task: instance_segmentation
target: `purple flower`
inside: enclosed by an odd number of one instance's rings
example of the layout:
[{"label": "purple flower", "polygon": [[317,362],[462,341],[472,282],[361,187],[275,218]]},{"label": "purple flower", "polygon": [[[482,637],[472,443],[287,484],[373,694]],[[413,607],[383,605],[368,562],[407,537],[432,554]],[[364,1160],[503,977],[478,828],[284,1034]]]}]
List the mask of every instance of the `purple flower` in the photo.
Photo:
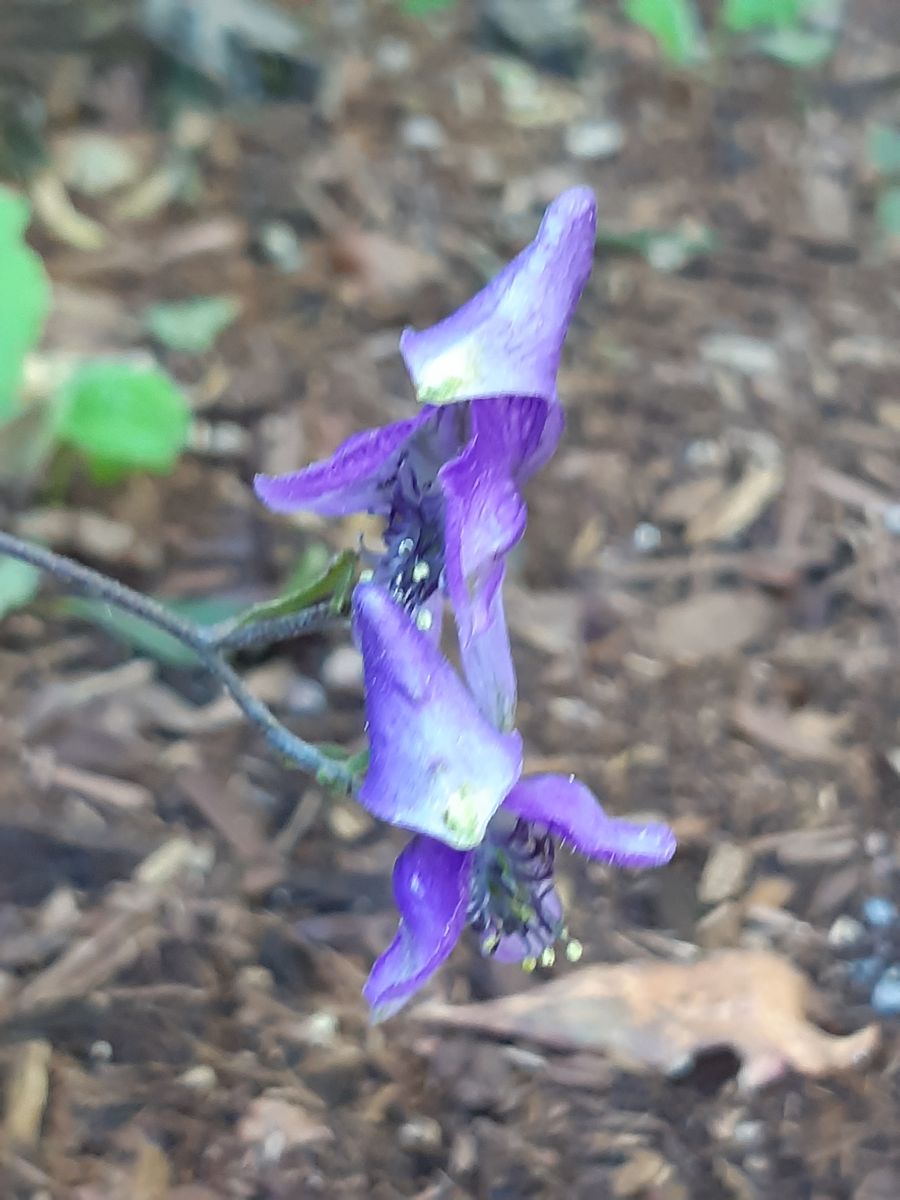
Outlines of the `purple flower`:
[{"label": "purple flower", "polygon": [[446,404],[481,396],[507,394],[539,396],[548,401],[555,398],[556,375],[567,327],[591,268],[596,228],[596,200],[590,188],[576,187],[563,192],[547,209],[535,239],[473,298],[447,318],[425,331],[404,330],[400,346],[421,403]]},{"label": "purple flower", "polygon": [[357,586],[353,601],[355,627],[363,655],[370,765],[358,798],[373,814],[417,833],[397,860],[393,884],[401,921],[395,940],[376,963],[364,990],[376,1020],[397,1011],[450,954],[467,924],[477,932],[483,953],[529,966],[552,963],[554,942],[567,939],[562,909],[553,881],[554,839],[562,839],[587,856],[629,868],[660,866],[673,856],[676,841],[665,824],[639,824],[607,816],[588,789],[571,777],[548,775],[522,779],[522,744],[516,733],[501,733],[483,718],[467,689],[433,643],[381,587],[370,583]]},{"label": "purple flower", "polygon": [[[587,189],[572,189],[549,207],[536,238],[494,281],[456,313],[427,332],[404,334],[402,349],[421,398],[426,395],[449,361],[460,355],[481,365],[461,390],[439,388],[442,406],[428,405],[413,418],[352,436],[328,459],[293,474],[255,477],[256,494],[275,511],[306,509],[331,517],[365,510],[386,518],[385,551],[374,564],[374,575],[423,630],[439,636],[443,597],[448,598],[454,610],[464,671],[483,713],[502,730],[514,724],[515,680],[500,592],[506,556],[525,531],[526,509],[520,493],[523,483],[553,455],[565,421],[555,397],[555,377],[567,325],[589,272],[593,253],[594,199]],[[450,404],[449,400],[478,395],[466,403]]]}]

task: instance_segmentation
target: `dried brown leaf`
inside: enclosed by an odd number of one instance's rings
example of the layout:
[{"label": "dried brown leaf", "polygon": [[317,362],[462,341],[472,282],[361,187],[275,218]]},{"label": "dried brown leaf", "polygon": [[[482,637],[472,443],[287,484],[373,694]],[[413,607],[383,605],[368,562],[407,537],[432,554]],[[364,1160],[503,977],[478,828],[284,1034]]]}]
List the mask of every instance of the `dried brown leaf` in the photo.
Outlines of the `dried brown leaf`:
[{"label": "dried brown leaf", "polygon": [[666,657],[681,661],[689,661],[730,654],[760,637],[768,629],[774,613],[774,604],[761,594],[750,591],[713,590],[695,593],[686,599],[661,610],[657,615],[654,632],[657,651]]},{"label": "dried brown leaf", "polygon": [[383,320],[406,315],[411,301],[423,287],[440,279],[442,275],[441,260],[414,245],[382,232],[347,228],[331,240],[328,249],[333,269],[344,277],[342,293],[348,303],[374,309]]},{"label": "dried brown leaf", "polygon": [[878,1028],[872,1025],[847,1036],[831,1036],[809,1022],[804,1015],[813,997],[807,980],[786,958],[772,952],[740,949],[713,953],[687,963],[638,962],[590,967],[524,993],[483,1003],[459,1006],[436,1004],[422,1006],[414,1015],[429,1023],[510,1037],[526,1038],[558,1049],[603,1051],[633,1069],[649,1068],[670,1072],[680,1071],[705,1049],[732,1046],[743,1062],[737,1079],[742,1089],[751,1090],[778,1078],[788,1067],[813,1078],[859,1065],[871,1055],[878,1042]]},{"label": "dried brown leaf", "polygon": [[792,759],[836,763],[846,758],[846,750],[840,740],[851,720],[849,714],[834,714],[808,707],[789,712],[778,707],[759,705],[746,701],[739,701],[734,706],[732,716],[733,723],[742,734],[751,740],[772,748]]},{"label": "dried brown leaf", "polygon": [[685,534],[687,541],[692,545],[734,538],[753,523],[778,494],[784,483],[784,469],[780,460],[761,464],[751,464],[734,487],[716,498],[707,506],[703,508],[688,522]]},{"label": "dried brown leaf", "polygon": [[277,1158],[283,1150],[333,1141],[333,1131],[326,1125],[297,1104],[276,1095],[264,1094],[251,1101],[239,1123],[238,1132],[240,1139],[246,1143],[260,1145],[265,1153]]}]

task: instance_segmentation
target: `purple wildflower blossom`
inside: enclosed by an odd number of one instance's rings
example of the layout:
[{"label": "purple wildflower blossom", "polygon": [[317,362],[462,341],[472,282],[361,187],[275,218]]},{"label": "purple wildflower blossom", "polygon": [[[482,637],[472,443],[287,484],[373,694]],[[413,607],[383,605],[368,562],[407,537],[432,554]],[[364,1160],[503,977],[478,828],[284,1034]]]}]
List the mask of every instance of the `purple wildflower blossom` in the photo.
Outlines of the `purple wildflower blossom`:
[{"label": "purple wildflower blossom", "polygon": [[555,398],[556,377],[565,333],[591,267],[596,223],[596,202],[592,190],[577,186],[561,194],[546,211],[535,239],[475,296],[453,314],[425,331],[404,330],[400,346],[421,403],[446,404],[481,396],[507,394],[539,396],[549,401]]},{"label": "purple wildflower blossom", "polygon": [[554,839],[561,839],[589,857],[630,868],[660,866],[673,856],[676,841],[669,827],[659,823],[640,824],[607,816],[588,789],[570,776],[545,775],[522,779],[521,741],[516,733],[501,733],[486,721],[458,676],[433,643],[381,587],[371,583],[358,585],[353,600],[355,627],[363,655],[370,767],[359,794],[360,801],[381,819],[416,831],[394,866],[394,892],[401,919],[397,935],[373,968],[364,990],[376,1021],[397,1012],[449,956],[467,924],[479,935],[482,953],[531,966],[553,962],[555,941],[567,938],[560,901],[553,884]]},{"label": "purple wildflower blossom", "polygon": [[567,326],[588,275],[593,257],[595,202],[587,188],[565,192],[548,209],[535,240],[471,301],[430,330],[404,333],[401,348],[421,399],[432,401],[412,418],[352,436],[328,459],[288,475],[255,477],[256,494],[275,511],[306,509],[331,517],[365,510],[386,518],[385,551],[375,562],[374,576],[426,632],[438,637],[444,596],[453,606],[464,670],[483,713],[501,729],[513,728],[515,704],[515,680],[500,592],[507,552],[521,539],[527,518],[521,485],[552,456],[562,432],[564,417],[555,395],[555,378]]}]

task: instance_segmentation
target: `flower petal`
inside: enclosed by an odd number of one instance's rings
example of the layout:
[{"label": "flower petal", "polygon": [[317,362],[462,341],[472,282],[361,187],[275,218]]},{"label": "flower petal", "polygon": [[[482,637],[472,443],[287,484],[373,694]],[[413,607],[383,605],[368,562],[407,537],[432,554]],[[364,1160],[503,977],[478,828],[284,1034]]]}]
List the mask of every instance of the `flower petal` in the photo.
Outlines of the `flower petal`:
[{"label": "flower petal", "polygon": [[390,508],[390,495],[383,486],[395,472],[397,457],[415,433],[433,417],[428,409],[412,418],[375,429],[366,430],[352,436],[341,445],[330,458],[315,463],[299,471],[276,476],[257,475],[254,480],[254,488],[259,499],[273,511],[286,512],[304,509],[326,516],[339,516],[368,511],[387,515]]},{"label": "flower petal", "polygon": [[391,944],[375,963],[362,991],[371,1008],[372,1021],[378,1022],[396,1013],[450,955],[466,924],[472,855],[449,848],[435,839],[416,836],[397,858],[393,878],[395,898],[400,917],[399,928]]},{"label": "flower petal", "polygon": [[480,843],[488,823],[521,773],[522,749],[519,734],[501,734],[480,714],[470,693],[437,647],[379,585],[368,583],[356,586],[353,599],[354,626],[363,657],[367,726],[370,748],[370,765],[358,798],[376,817],[437,839],[459,850],[468,849]]},{"label": "flower petal", "polygon": [[587,787],[573,778],[555,775],[542,775],[521,780],[508,796],[503,808],[522,818],[541,825],[588,857],[603,860],[617,866],[637,869],[665,865],[672,857],[676,848],[676,839],[670,828],[662,823],[641,824],[608,816]]},{"label": "flower petal", "polygon": [[539,396],[549,401],[554,399],[556,378],[565,333],[592,266],[595,238],[596,200],[589,188],[577,187],[564,192],[548,207],[535,239],[501,271],[486,287],[454,313],[426,331],[405,330],[399,344],[420,402],[441,405],[482,396],[513,394]]},{"label": "flower petal", "polygon": [[[499,585],[494,588],[487,606],[487,621],[473,632],[468,612],[457,607],[455,611],[459,630],[469,629],[468,636],[459,636],[460,657],[465,678],[482,714],[499,730],[506,732],[514,729],[517,697],[517,683],[502,598],[502,591]],[[502,582],[503,569],[501,565],[499,575]]]},{"label": "flower petal", "polygon": [[535,397],[503,397],[474,400],[470,405],[470,440],[462,452],[440,469],[439,480],[444,497],[446,589],[456,616],[461,654],[466,676],[483,713],[501,729],[512,728],[516,698],[515,677],[500,594],[505,556],[522,537],[528,515],[516,483],[553,452],[563,426],[562,408]]}]

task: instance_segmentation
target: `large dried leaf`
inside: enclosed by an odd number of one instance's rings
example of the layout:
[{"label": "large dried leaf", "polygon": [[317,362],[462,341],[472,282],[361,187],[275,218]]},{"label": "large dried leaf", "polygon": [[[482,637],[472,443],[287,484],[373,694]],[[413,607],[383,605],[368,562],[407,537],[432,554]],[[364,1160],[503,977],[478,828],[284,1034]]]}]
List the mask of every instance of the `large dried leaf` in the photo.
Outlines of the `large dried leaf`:
[{"label": "large dried leaf", "polygon": [[713,590],[697,593],[658,612],[655,625],[655,647],[663,656],[680,661],[692,661],[731,653],[758,639],[769,628],[774,612],[774,603],[758,592],[744,591]]},{"label": "large dried leaf", "polygon": [[522,1037],[560,1050],[601,1050],[631,1069],[651,1068],[669,1073],[681,1072],[699,1053],[713,1048],[732,1047],[743,1062],[737,1080],[748,1091],[778,1078],[788,1067],[813,1078],[856,1066],[868,1058],[878,1042],[878,1028],[872,1025],[845,1037],[828,1035],[805,1018],[812,992],[806,978],[784,957],[768,951],[732,950],[707,955],[689,963],[643,962],[589,967],[524,993],[483,1003],[459,1006],[432,1003],[415,1011],[418,1018],[440,1026],[469,1029],[504,1037]]}]

